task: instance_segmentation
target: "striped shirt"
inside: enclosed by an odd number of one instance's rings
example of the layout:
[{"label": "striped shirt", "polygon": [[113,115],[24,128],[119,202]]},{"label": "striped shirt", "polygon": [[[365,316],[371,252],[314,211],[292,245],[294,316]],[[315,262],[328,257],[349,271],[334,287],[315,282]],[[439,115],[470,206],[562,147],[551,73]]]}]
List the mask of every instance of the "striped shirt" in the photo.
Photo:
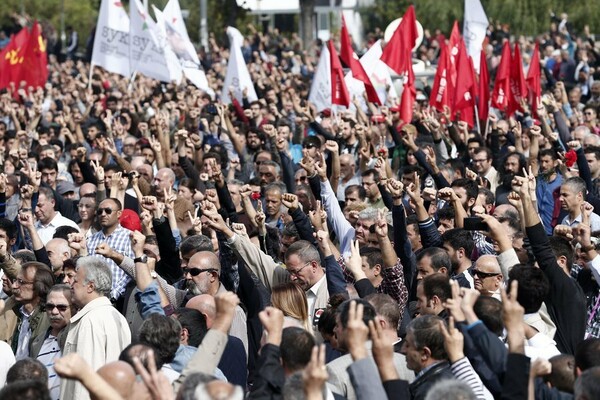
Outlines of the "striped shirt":
[{"label": "striped shirt", "polygon": [[47,369],[48,373],[48,387],[50,391],[51,397],[54,400],[58,400],[60,393],[60,378],[56,373],[54,369],[55,361],[62,356],[57,337],[49,335],[44,342],[36,359],[41,362]]},{"label": "striped shirt", "polygon": [[100,231],[94,234],[87,242],[88,254],[94,256],[102,258],[110,266],[112,274],[112,282],[111,297],[116,300],[124,293],[127,285],[131,279],[114,261],[96,253],[97,246],[102,243],[107,243],[112,249],[121,254],[132,259],[135,258],[131,245],[130,235],[131,231],[119,225],[109,236],[105,236],[104,231]]}]

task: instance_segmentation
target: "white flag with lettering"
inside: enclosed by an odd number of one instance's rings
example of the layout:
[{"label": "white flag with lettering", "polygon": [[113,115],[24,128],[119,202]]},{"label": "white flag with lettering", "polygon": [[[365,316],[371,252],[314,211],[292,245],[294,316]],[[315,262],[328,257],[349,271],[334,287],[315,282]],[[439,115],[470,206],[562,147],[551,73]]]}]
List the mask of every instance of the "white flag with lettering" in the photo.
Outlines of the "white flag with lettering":
[{"label": "white flag with lettering", "polygon": [[179,82],[181,78],[181,69],[174,70],[170,70],[166,59],[164,47],[161,47],[167,43],[161,43],[159,39],[160,35],[156,24],[145,10],[140,0],[133,0],[130,4],[130,37],[131,69],[147,76],[161,81],[168,82],[174,81]]},{"label": "white flag with lettering", "polygon": [[230,43],[230,53],[225,81],[223,87],[221,98],[222,102],[226,104],[232,102],[229,96],[229,90],[232,90],[234,97],[241,103],[243,99],[242,91],[247,88],[247,100],[251,102],[258,99],[246,64],[242,54],[241,47],[243,43],[243,36],[236,28],[229,26],[227,32]]},{"label": "white flag with lettering", "polygon": [[468,55],[472,58],[475,70],[478,74],[479,71],[480,55],[482,48],[482,44],[486,37],[487,29],[489,22],[480,0],[465,0],[464,18],[463,35]]},{"label": "white flag with lettering", "polygon": [[184,74],[189,81],[197,87],[214,96],[214,92],[210,87],[194,46],[189,39],[179,4],[177,0],[170,0],[165,7],[162,13],[154,6],[153,7],[158,24],[164,28],[165,32],[170,48],[178,59]]},{"label": "white flag with lettering", "polygon": [[112,0],[102,0],[98,18],[91,63],[101,67],[110,72],[119,74],[128,77],[131,75],[129,48],[129,37],[130,23],[129,18],[121,2]]},{"label": "white flag with lettering", "polygon": [[331,76],[331,63],[329,50],[326,45],[323,45],[321,53],[313,79],[309,96],[309,101],[316,106],[317,111],[321,111],[332,107],[332,95],[331,91],[332,87]]},{"label": "white flag with lettering", "polygon": [[156,24],[158,39],[160,46],[164,51],[167,67],[172,74],[175,73],[180,79],[176,82],[179,84],[183,75],[182,76],[183,69],[181,64],[178,58],[169,43],[162,12],[153,6],[156,19]]}]

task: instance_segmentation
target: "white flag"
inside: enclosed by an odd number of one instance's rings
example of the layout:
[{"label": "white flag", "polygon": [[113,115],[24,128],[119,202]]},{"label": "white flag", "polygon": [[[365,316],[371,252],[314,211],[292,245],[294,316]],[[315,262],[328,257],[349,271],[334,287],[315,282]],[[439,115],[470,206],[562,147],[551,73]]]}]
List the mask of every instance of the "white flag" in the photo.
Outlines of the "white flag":
[{"label": "white flag", "polygon": [[130,29],[131,45],[130,49],[131,57],[131,68],[147,76],[164,82],[179,81],[181,78],[181,69],[174,71],[170,70],[167,62],[164,49],[161,45],[159,38],[160,34],[156,25],[144,8],[140,0],[133,0],[130,4]]},{"label": "white flag", "polygon": [[[380,60],[382,53],[381,40],[376,41],[360,59],[360,62],[371,81],[375,89],[382,104],[385,104],[388,96],[398,97],[394,87],[392,79],[387,66],[384,62]],[[364,101],[363,94],[365,90],[363,82],[353,78],[351,71],[345,76],[346,83],[351,95],[360,99],[363,109],[367,108],[366,102]],[[388,85],[390,88],[390,93],[385,92]]]},{"label": "white flag", "polygon": [[463,35],[468,55],[472,57],[473,62],[476,72],[479,72],[480,55],[483,42],[485,39],[489,22],[480,0],[465,0]]},{"label": "white flag", "polygon": [[182,73],[183,71],[182,66],[179,60],[169,44],[166,30],[162,12],[154,7],[154,4],[153,7],[156,19],[157,20],[156,24],[158,39],[160,47],[164,50],[165,59],[167,64],[167,67],[171,73],[178,77],[177,83],[179,84],[183,76]]},{"label": "white flag", "polygon": [[318,63],[314,75],[309,96],[309,101],[316,106],[317,111],[321,111],[332,107],[332,95],[331,91],[332,87],[331,78],[331,64],[329,51],[326,45],[323,45]]},{"label": "white flag", "polygon": [[229,90],[232,90],[235,98],[241,103],[243,99],[243,89],[247,88],[247,99],[251,102],[258,99],[246,64],[242,54],[241,47],[243,43],[243,38],[240,42],[241,33],[236,28],[229,26],[227,32],[230,43],[230,53],[225,81],[223,87],[221,98],[222,102],[227,104],[232,102],[229,96]]},{"label": "white flag", "polygon": [[214,96],[214,91],[210,88],[204,71],[201,65],[196,51],[189,38],[181,12],[179,4],[177,0],[170,0],[165,7],[162,13],[155,7],[153,7],[158,24],[163,26],[170,48],[178,60],[187,79],[198,88],[203,90]]},{"label": "white flag", "polygon": [[129,37],[130,23],[129,18],[121,2],[117,2],[110,0],[102,0],[97,25],[91,63],[102,67],[107,71],[129,77],[131,73],[129,56]]}]

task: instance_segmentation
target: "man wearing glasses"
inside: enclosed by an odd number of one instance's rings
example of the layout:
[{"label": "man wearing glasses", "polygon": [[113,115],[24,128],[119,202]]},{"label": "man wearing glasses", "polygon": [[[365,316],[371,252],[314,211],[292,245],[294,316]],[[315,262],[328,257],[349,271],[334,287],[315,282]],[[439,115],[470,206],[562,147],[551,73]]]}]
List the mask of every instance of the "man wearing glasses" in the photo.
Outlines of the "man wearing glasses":
[{"label": "man wearing glasses", "polygon": [[30,356],[30,344],[31,340],[47,330],[49,326],[49,320],[43,309],[46,299],[47,294],[54,283],[54,278],[49,268],[44,263],[34,262],[23,263],[21,270],[12,284],[13,298],[19,304],[17,318],[17,323],[10,343],[17,360],[23,359]]},{"label": "man wearing glasses", "polygon": [[486,178],[490,183],[490,190],[495,193],[497,185],[498,185],[499,177],[498,171],[492,166],[492,160],[493,162],[492,154],[490,149],[485,147],[480,147],[475,149],[473,153],[473,167],[480,177]]},{"label": "man wearing glasses", "polygon": [[[183,268],[186,289],[194,296],[205,294],[213,296],[217,294],[227,292],[227,289],[220,283],[220,270],[221,268],[219,259],[215,253],[206,251],[199,251],[191,257],[187,266]],[[234,319],[230,331],[230,335],[239,338],[242,342],[246,351],[246,356],[248,353],[248,337],[247,332],[246,315],[240,305],[236,306]]]},{"label": "man wearing glasses", "polygon": [[107,262],[112,272],[112,284],[111,297],[116,300],[123,294],[130,279],[126,274],[113,260],[97,254],[96,249],[101,243],[105,243],[115,251],[129,258],[135,258],[131,245],[130,237],[131,231],[121,226],[119,220],[122,213],[122,206],[119,200],[112,198],[108,198],[101,202],[97,210],[98,219],[101,227],[101,230],[93,235],[87,242],[87,253],[101,258]]},{"label": "man wearing glasses", "polygon": [[49,388],[53,399],[58,399],[60,392],[60,379],[54,371],[54,366],[55,360],[59,359],[62,355],[62,351],[66,339],[67,329],[65,329],[73,313],[71,289],[70,285],[59,284],[52,287],[49,292],[45,304],[45,311],[50,323],[50,327],[44,332],[33,339],[31,345],[31,357],[35,358],[48,368],[48,372]]},{"label": "man wearing glasses", "polygon": [[488,255],[479,257],[472,272],[474,279],[474,288],[480,292],[484,296],[490,296],[501,300],[500,292],[503,282],[503,277],[501,269],[496,256]]}]

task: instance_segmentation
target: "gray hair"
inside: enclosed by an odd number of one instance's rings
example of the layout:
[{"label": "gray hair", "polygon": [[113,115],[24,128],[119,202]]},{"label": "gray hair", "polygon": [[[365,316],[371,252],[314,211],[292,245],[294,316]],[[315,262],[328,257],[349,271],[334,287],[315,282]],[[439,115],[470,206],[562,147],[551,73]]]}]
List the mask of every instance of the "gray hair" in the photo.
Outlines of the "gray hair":
[{"label": "gray hair", "polygon": [[375,208],[369,207],[360,212],[358,216],[358,219],[365,220],[372,220],[372,221],[376,220],[378,216],[379,210]]},{"label": "gray hair", "polygon": [[600,367],[596,366],[586,370],[579,376],[575,382],[574,389],[574,395],[575,399],[590,399],[599,398],[600,394]]},{"label": "gray hair", "polygon": [[454,379],[444,379],[437,382],[431,387],[424,400],[476,400],[477,398],[472,389],[464,382]]},{"label": "gray hair", "polygon": [[[301,370],[294,373],[287,378],[284,385],[283,390],[283,400],[305,400],[304,385],[302,374],[302,370]],[[324,399],[327,398],[327,394],[326,385],[324,385],[322,392],[322,396]]]},{"label": "gray hair", "polygon": [[[210,384],[213,381],[201,384],[197,386],[195,393],[195,399],[197,400],[210,399],[215,398],[211,396],[206,386]],[[233,390],[227,398],[229,400],[244,400],[244,392],[241,386],[235,385],[230,383],[230,385],[234,386]],[[218,398],[224,398],[223,396]]]},{"label": "gray hair", "polygon": [[297,255],[301,262],[306,263],[310,262],[315,261],[320,265],[321,259],[319,253],[317,249],[314,245],[309,242],[305,240],[298,240],[289,246],[286,252],[285,257],[286,261],[291,255]]},{"label": "gray hair", "polygon": [[281,167],[277,162],[270,160],[265,160],[267,161],[263,161],[261,165],[273,166],[275,169],[277,177],[281,175]]},{"label": "gray hair", "polygon": [[110,297],[110,294],[112,286],[112,273],[110,268],[106,262],[97,256],[85,256],[87,257],[82,257],[77,260],[77,269],[83,267],[85,272],[85,277],[82,283],[86,284],[90,282],[94,282],[96,292],[105,296]]}]

